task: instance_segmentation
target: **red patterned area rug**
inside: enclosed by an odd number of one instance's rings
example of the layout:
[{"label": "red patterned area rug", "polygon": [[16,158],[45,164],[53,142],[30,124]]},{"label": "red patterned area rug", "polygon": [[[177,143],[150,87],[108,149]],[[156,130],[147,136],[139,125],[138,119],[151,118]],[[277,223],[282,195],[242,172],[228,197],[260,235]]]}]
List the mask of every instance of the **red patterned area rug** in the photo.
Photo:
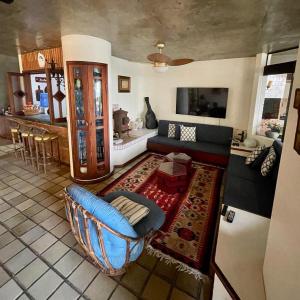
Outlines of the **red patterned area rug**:
[{"label": "red patterned area rug", "polygon": [[219,168],[198,163],[193,162],[190,182],[186,192],[184,193],[169,194],[159,189],[157,183],[156,170],[160,164],[164,161],[164,157],[156,154],[151,154],[106,187],[98,193],[99,197],[114,191],[125,190],[141,194],[154,201],[163,209],[166,214],[166,220],[160,231],[154,236],[149,244],[147,249],[150,253],[166,260],[167,263],[176,263],[179,270],[187,271],[199,279],[207,272],[212,241],[215,225],[215,214],[218,203],[223,170]]}]

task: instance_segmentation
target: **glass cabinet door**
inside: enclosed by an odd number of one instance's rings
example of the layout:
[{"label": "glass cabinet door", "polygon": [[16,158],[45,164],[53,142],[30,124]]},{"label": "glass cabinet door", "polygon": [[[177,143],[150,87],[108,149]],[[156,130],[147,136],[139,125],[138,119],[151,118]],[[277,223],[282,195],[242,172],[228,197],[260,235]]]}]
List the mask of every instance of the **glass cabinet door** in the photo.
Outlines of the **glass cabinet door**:
[{"label": "glass cabinet door", "polygon": [[77,182],[94,182],[103,178],[110,171],[109,158],[109,144],[108,140],[109,134],[108,127],[107,104],[107,65],[99,63],[81,62],[67,62],[70,92],[70,122],[72,143],[73,167],[73,175]]},{"label": "glass cabinet door", "polygon": [[77,158],[79,161],[79,172],[85,174],[86,174],[88,170],[87,163],[88,165],[87,150],[87,136],[88,138],[87,117],[84,92],[83,84],[85,84],[83,78],[84,69],[80,66],[75,66],[73,69],[73,78],[75,106],[75,114],[76,118],[75,121],[76,127],[77,149]]},{"label": "glass cabinet door", "polygon": [[93,100],[94,105],[95,119],[96,141],[96,152],[97,170],[102,169],[104,165],[105,154],[104,149],[104,132],[103,103],[103,92],[102,87],[103,89],[102,78],[102,68],[99,66],[93,66],[93,92],[94,102]]}]

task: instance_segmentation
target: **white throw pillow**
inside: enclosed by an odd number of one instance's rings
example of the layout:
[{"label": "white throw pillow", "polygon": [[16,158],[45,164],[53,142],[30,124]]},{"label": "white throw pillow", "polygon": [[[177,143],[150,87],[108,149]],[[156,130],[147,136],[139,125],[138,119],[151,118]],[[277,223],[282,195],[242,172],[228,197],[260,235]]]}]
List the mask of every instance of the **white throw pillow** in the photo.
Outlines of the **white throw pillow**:
[{"label": "white throw pillow", "polygon": [[168,128],[168,138],[175,138],[176,132],[176,125],[172,123],[169,123]]},{"label": "white throw pillow", "polygon": [[259,146],[252,152],[251,153],[246,159],[245,162],[246,165],[249,165],[253,163],[256,159],[262,152],[264,150],[265,146],[263,145],[264,146]]},{"label": "white throw pillow", "polygon": [[183,141],[196,142],[196,127],[187,127],[183,125],[181,125],[180,128],[180,141]]},{"label": "white throw pillow", "polygon": [[129,199],[124,196],[119,196],[111,202],[112,207],[113,206],[123,214],[128,220],[128,221],[132,226],[139,222],[140,220],[148,215],[150,211],[149,208],[143,205],[137,203]]},{"label": "white throw pillow", "polygon": [[262,176],[267,176],[270,172],[274,165],[276,160],[276,153],[274,149],[274,147],[271,147],[267,156],[262,164],[261,168],[261,172]]}]

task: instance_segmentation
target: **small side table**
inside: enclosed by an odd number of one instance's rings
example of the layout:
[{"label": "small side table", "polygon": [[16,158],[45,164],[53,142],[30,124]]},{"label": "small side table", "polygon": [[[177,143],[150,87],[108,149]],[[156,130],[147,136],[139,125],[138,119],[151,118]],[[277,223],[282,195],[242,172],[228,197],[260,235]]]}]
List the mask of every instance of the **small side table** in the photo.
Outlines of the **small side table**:
[{"label": "small side table", "polygon": [[165,163],[161,163],[161,164],[157,170],[158,184],[159,188],[164,191],[170,193],[181,193],[185,191],[187,187],[187,171],[185,166],[184,165],[173,162],[163,162]]},{"label": "small side table", "polygon": [[186,154],[184,153],[179,153],[173,152],[171,153],[170,153],[165,157],[167,161],[172,162],[174,162],[185,166],[187,171],[190,175],[192,167],[192,158]]}]

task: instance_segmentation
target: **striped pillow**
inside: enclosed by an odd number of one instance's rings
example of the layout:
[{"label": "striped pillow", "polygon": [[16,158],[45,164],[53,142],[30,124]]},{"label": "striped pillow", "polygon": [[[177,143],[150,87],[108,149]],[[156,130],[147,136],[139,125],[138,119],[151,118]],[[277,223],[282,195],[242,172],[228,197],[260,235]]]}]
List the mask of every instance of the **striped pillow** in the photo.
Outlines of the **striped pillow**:
[{"label": "striped pillow", "polygon": [[139,222],[140,220],[148,215],[150,211],[149,208],[143,205],[137,203],[123,196],[119,196],[111,202],[112,207],[113,206],[123,214],[128,220],[128,221],[132,226]]}]

